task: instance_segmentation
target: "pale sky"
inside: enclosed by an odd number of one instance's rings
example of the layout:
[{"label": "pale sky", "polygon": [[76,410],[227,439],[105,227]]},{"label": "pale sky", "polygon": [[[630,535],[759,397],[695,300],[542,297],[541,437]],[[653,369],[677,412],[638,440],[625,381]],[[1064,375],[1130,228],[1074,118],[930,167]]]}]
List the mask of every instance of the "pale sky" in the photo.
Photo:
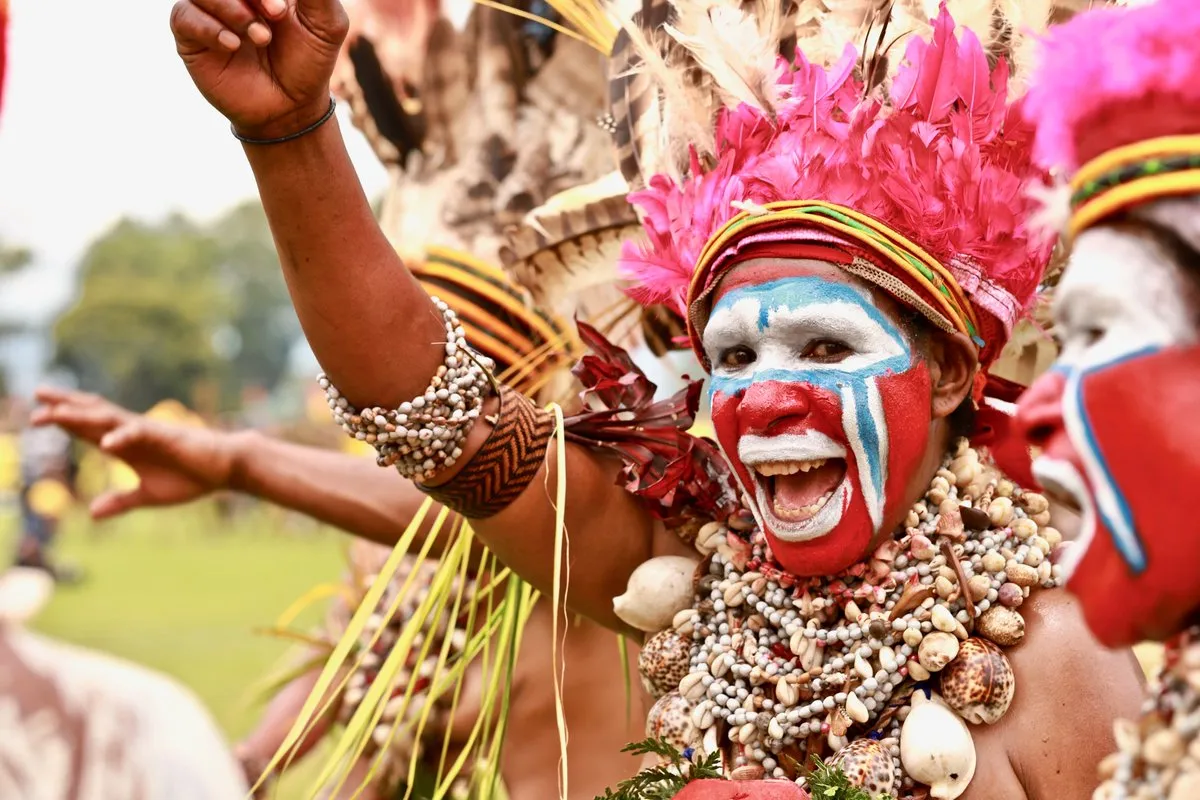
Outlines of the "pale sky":
[{"label": "pale sky", "polygon": [[[173,0],[123,0],[119,2],[11,0],[8,73],[0,122],[0,240],[33,248],[38,258],[35,270],[0,285],[0,316],[42,319],[70,300],[72,271],[86,245],[124,215],[156,220],[175,209],[204,220],[255,194],[253,177],[226,121],[200,97],[175,53],[167,19]],[[386,175],[366,143],[349,124],[341,108],[343,130],[369,197],[383,189]]]}]

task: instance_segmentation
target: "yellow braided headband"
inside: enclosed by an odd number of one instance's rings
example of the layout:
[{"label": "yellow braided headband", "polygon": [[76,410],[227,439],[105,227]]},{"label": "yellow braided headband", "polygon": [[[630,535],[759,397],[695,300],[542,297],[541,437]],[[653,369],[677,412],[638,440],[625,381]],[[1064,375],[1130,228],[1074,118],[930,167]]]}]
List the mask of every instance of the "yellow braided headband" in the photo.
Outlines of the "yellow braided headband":
[{"label": "yellow braided headband", "polygon": [[1086,163],[1070,181],[1072,214],[1068,224],[1068,234],[1072,238],[1101,220],[1128,207],[1163,197],[1200,193],[1200,134],[1156,138],[1113,149]]},{"label": "yellow braided headband", "polygon": [[935,310],[944,316],[949,328],[965,334],[982,349],[983,343],[978,334],[979,326],[975,311],[951,272],[921,247],[876,219],[846,207],[821,201],[803,200],[774,202],[739,213],[713,234],[702,250],[689,287],[689,305],[705,290],[708,271],[733,238],[742,236],[749,228],[789,221],[825,229],[863,244],[923,288],[936,306]]}]

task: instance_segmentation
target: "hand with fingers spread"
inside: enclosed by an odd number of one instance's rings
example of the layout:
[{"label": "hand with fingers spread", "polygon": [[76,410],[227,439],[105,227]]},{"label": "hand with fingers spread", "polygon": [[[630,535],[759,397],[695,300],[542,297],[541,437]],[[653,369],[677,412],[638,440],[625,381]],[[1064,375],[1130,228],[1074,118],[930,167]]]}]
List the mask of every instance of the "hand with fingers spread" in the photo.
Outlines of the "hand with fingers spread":
[{"label": "hand with fingers spread", "polygon": [[171,25],[178,51],[198,89],[210,103],[228,118],[240,135],[255,138],[273,138],[292,134],[321,119],[330,104],[329,83],[341,44],[348,29],[348,18],[338,0],[178,0],[171,11]]},{"label": "hand with fingers spread", "polygon": [[97,519],[113,517],[137,508],[174,505],[189,502],[214,491],[228,487],[234,460],[233,434],[154,420],[134,413],[95,395],[56,389],[40,389],[37,394],[38,406],[30,420],[35,426],[57,425],[72,435],[99,447],[102,451],[127,463],[139,476],[139,485],[130,491],[105,493],[92,502],[91,513]]}]

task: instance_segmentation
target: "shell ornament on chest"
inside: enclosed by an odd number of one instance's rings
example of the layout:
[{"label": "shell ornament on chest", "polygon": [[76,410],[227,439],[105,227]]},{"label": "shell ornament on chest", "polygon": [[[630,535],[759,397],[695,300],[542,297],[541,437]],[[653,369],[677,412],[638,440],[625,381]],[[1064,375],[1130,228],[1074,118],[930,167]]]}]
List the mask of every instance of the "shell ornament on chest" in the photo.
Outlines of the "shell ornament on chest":
[{"label": "shell ornament on chest", "polygon": [[804,784],[815,757],[838,767],[851,782],[875,797],[954,799],[964,794],[977,763],[970,726],[995,724],[1007,711],[1016,691],[1014,672],[1003,650],[1021,642],[1025,623],[1018,609],[1033,590],[1056,586],[1058,576],[1048,557],[1062,536],[1049,525],[1048,501],[1005,480],[963,440],[909,513],[904,528],[875,550],[871,558],[834,577],[796,579],[775,565],[765,538],[746,513],[704,526],[694,540],[701,562],[674,557],[649,560],[631,575],[628,592],[614,602],[618,616],[649,634],[639,662],[645,686],[658,699],[647,718],[647,736],[665,738],[681,752],[702,756],[719,751],[724,775],[734,780],[786,780]]},{"label": "shell ornament on chest", "polygon": [[1093,800],[1190,800],[1200,797],[1200,627],[1193,627],[1167,645],[1163,666],[1137,721],[1118,719],[1113,727],[1118,750],[1100,763],[1100,776],[1103,782],[1094,794]]}]

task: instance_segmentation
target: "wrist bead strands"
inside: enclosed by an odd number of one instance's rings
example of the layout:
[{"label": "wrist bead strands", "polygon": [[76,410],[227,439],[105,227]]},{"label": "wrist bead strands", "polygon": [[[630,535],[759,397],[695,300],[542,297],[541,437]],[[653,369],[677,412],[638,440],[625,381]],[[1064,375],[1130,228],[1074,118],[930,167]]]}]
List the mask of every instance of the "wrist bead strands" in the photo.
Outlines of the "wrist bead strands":
[{"label": "wrist bead strands", "polygon": [[377,462],[380,466],[395,466],[402,475],[417,482],[429,480],[441,470],[453,466],[462,454],[461,446],[477,418],[492,386],[494,362],[471,349],[455,312],[438,297],[430,297],[431,301],[442,315],[446,336],[444,361],[424,392],[394,409],[375,407],[356,409],[341,394],[325,374],[320,375],[318,381],[325,393],[335,422],[349,435],[374,446],[378,453]]}]

